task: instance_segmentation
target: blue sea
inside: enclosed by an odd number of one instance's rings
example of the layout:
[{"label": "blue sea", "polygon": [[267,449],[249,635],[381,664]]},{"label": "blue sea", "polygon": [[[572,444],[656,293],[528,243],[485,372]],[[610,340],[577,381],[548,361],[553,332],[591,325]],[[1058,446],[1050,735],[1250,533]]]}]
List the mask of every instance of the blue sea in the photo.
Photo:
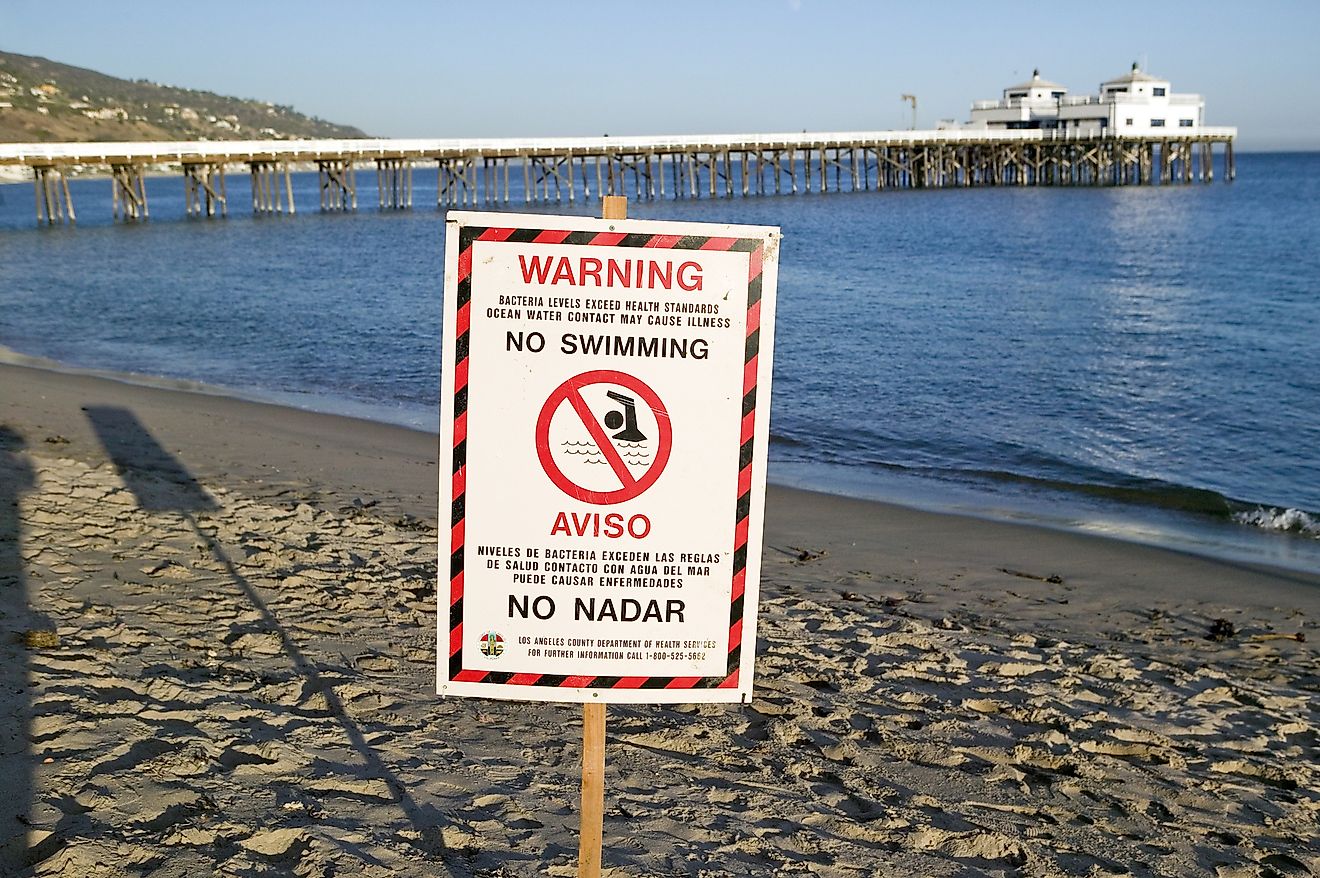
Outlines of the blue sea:
[{"label": "blue sea", "polygon": [[[779,225],[782,229],[770,477],[775,482],[929,508],[1105,534],[1233,559],[1320,570],[1320,154],[1239,154],[1236,182],[1157,187],[873,191],[631,202],[630,217]],[[245,175],[231,171],[228,219],[187,219],[180,176],[149,179],[150,221],[113,223],[109,180],[77,179],[71,185],[79,217],[76,227],[37,228],[31,184],[0,184],[0,346],[83,369],[190,380],[237,395],[435,430],[439,380],[444,212],[435,208],[435,174],[418,169],[413,211],[377,211],[368,173],[359,173],[361,210],[347,214],[319,213],[316,174],[294,175],[297,216],[253,217],[244,203]],[[530,210],[595,215],[598,204],[580,199]],[[508,209],[529,211],[516,191]]]}]

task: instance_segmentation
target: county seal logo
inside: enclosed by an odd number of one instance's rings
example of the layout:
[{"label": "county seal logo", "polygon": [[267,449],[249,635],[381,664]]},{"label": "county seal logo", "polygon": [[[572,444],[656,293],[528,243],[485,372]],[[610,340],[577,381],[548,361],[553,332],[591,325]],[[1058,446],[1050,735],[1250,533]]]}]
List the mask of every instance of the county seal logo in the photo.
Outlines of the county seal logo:
[{"label": "county seal logo", "polygon": [[482,635],[480,642],[480,650],[482,654],[488,657],[498,657],[504,652],[504,638],[493,630]]}]

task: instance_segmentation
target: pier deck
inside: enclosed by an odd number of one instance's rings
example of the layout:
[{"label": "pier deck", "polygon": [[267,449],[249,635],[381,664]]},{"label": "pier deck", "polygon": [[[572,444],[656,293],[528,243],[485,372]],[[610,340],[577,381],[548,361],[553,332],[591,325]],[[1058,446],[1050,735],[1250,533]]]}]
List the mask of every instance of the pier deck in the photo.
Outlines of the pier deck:
[{"label": "pier deck", "polygon": [[176,167],[185,175],[188,214],[199,216],[226,215],[229,206],[224,174],[229,166],[247,166],[254,213],[295,212],[290,175],[293,165],[315,167],[320,175],[320,210],[357,209],[356,169],[375,167],[379,209],[405,209],[413,207],[413,168],[432,163],[438,168],[437,206],[508,204],[513,190],[509,181],[521,178],[520,197],[526,203],[626,194],[638,199],[720,197],[814,192],[1016,185],[1053,186],[1145,185],[1212,181],[1215,173],[1214,145],[1223,145],[1222,178],[1235,177],[1233,150],[1236,129],[1225,127],[1157,137],[1079,136],[1048,130],[944,130],[633,137],[421,140],[408,139],[0,144],[0,165],[25,165],[33,170],[38,223],[73,221],[75,209],[66,183],[69,170],[91,166],[110,168],[115,217],[133,221],[149,217],[143,174],[147,168]]}]

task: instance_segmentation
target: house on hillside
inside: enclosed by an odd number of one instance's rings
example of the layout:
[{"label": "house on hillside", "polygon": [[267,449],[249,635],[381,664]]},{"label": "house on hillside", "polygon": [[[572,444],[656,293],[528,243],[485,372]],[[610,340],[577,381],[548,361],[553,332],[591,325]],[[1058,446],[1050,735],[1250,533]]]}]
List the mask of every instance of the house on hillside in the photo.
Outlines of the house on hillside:
[{"label": "house on hillside", "polygon": [[1004,88],[1002,100],[973,102],[970,121],[959,128],[1022,129],[1047,129],[1085,136],[1107,133],[1119,135],[1150,136],[1193,133],[1204,126],[1204,100],[1201,95],[1173,93],[1170,81],[1145,73],[1135,62],[1129,72],[1101,83],[1098,95],[1070,96],[1065,86],[1042,79],[1037,69],[1030,81]]}]

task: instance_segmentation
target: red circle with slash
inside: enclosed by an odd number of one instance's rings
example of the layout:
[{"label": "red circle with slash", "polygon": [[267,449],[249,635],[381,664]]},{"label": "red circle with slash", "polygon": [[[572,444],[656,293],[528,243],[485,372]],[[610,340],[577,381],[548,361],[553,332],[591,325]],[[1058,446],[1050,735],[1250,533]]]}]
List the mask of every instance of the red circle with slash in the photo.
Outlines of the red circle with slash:
[{"label": "red circle with slash", "polygon": [[[540,411],[535,432],[536,449],[542,468],[554,484],[571,497],[586,502],[599,505],[617,504],[636,498],[652,486],[664,470],[672,449],[672,427],[667,410],[657,394],[646,384],[634,376],[614,370],[594,370],[579,374],[564,382],[552,392]],[[582,397],[582,389],[598,384],[606,384],[624,388],[635,394],[650,408],[655,417],[658,430],[658,447],[653,461],[640,478],[634,478],[600,422]],[[599,491],[582,487],[566,476],[552,455],[549,434],[551,421],[563,403],[568,403],[580,420],[621,483],[621,488],[609,491]]]}]

